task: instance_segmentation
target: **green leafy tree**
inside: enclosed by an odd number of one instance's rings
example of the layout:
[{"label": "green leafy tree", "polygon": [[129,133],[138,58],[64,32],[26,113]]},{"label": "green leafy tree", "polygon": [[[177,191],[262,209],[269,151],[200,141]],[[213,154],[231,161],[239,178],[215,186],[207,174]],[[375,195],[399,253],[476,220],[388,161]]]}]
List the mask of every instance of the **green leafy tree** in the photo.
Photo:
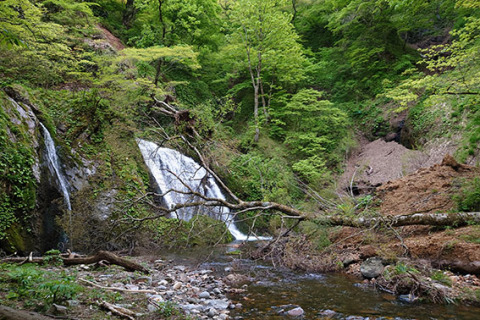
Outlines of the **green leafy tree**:
[{"label": "green leafy tree", "polygon": [[[216,0],[135,0],[135,7],[139,12],[137,16],[141,17],[143,14],[142,27],[142,33],[135,36],[133,40],[139,45],[145,47],[145,43],[152,45],[158,45],[171,46],[179,44],[186,44],[200,46],[214,46],[216,42],[216,38],[218,34],[220,25],[218,16],[221,9]],[[150,38],[150,41],[145,41],[145,37]]]},{"label": "green leafy tree", "polygon": [[[141,62],[152,64],[155,66],[154,84],[157,85],[161,77],[165,75],[166,69],[174,67],[182,67],[192,71],[199,69],[200,67],[197,60],[198,53],[195,52],[191,46],[183,46],[168,47],[162,47],[158,46],[142,49],[138,49],[130,48],[123,51],[127,56],[130,59]],[[166,81],[168,79],[162,79]]]},{"label": "green leafy tree", "polygon": [[305,61],[301,46],[298,42],[299,38],[290,22],[293,17],[280,9],[287,4],[284,0],[240,0],[235,2],[228,16],[233,25],[233,30],[228,40],[229,44],[223,49],[229,54],[235,70],[241,72],[247,70],[254,93],[255,141],[258,141],[260,131],[259,108],[261,102],[265,117],[269,119],[268,108],[274,90],[282,86],[295,84],[303,78],[303,65]]},{"label": "green leafy tree", "polygon": [[312,89],[302,89],[290,99],[291,100],[278,112],[276,124],[284,129],[284,143],[289,146],[292,153],[297,160],[293,165],[293,169],[299,173],[307,180],[314,183],[323,181],[326,176],[328,167],[334,167],[339,161],[336,157],[339,148],[348,136],[349,119],[346,113],[327,100],[323,99],[323,93]]}]

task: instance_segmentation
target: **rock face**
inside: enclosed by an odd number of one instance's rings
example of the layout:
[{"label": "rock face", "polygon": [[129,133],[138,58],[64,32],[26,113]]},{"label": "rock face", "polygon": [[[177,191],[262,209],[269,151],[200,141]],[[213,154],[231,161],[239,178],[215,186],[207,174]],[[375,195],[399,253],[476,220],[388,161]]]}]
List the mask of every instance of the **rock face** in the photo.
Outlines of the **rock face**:
[{"label": "rock face", "polygon": [[[7,252],[16,251],[20,253],[41,252],[55,248],[66,241],[65,233],[59,225],[57,221],[67,210],[65,203],[65,194],[62,193],[58,177],[52,174],[51,161],[51,154],[47,152],[46,140],[51,141],[51,137],[55,138],[55,130],[48,126],[49,122],[41,120],[47,117],[34,105],[12,88],[8,88],[0,93],[0,107],[5,118],[0,125],[5,127],[7,140],[6,144],[22,150],[21,155],[31,157],[31,172],[35,181],[32,185],[31,199],[16,199],[14,195],[10,195],[11,201],[34,202],[30,209],[15,211],[15,218],[23,223],[11,225],[6,228],[7,238],[0,241],[0,248]],[[58,163],[59,170],[72,172],[72,175],[78,176],[79,187],[88,184],[87,180],[89,172],[80,174],[75,173],[86,169],[77,169],[70,160],[70,168],[66,168],[65,163]],[[5,184],[6,190],[1,189],[3,183],[0,178],[0,193],[4,192],[8,195],[8,190],[13,190],[12,185],[25,191],[25,186],[19,185],[17,181],[22,181],[28,179],[25,173],[21,180],[13,176]],[[54,151],[60,157],[70,153],[56,145]],[[70,192],[79,189],[69,185]],[[86,168],[87,166],[77,162],[78,167]],[[47,140],[45,131],[48,131],[50,137]],[[42,122],[47,128],[41,126]],[[17,159],[13,155],[11,159]],[[23,165],[22,170],[26,169]]]},{"label": "rock face", "polygon": [[378,257],[374,257],[366,260],[361,264],[360,271],[363,277],[367,278],[368,279],[375,278],[382,274],[384,269],[384,266],[382,262],[382,259]]}]

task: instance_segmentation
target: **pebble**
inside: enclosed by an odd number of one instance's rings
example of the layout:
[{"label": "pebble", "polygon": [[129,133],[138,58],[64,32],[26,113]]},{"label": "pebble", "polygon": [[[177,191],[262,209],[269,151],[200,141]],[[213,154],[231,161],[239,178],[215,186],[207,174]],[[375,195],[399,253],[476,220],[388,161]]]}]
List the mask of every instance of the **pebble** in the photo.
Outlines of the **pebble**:
[{"label": "pebble", "polygon": [[175,290],[179,290],[182,286],[182,283],[180,282],[176,282],[173,286],[172,288]]},{"label": "pebble", "polygon": [[199,294],[199,298],[207,299],[210,298],[210,293],[208,291],[204,291]]},{"label": "pebble", "polygon": [[160,286],[164,286],[168,285],[168,281],[166,280],[163,280],[159,281],[158,285]]},{"label": "pebble", "polygon": [[223,292],[218,288],[214,288],[213,291],[213,293],[217,294],[221,294]]},{"label": "pebble", "polygon": [[210,308],[208,311],[207,316],[211,317],[212,318],[218,313],[216,309],[214,308]]},{"label": "pebble", "polygon": [[288,311],[287,310],[287,315],[294,317],[299,317],[303,315],[304,315],[304,311],[301,307],[297,307],[297,308],[292,309]]},{"label": "pebble", "polygon": [[180,266],[176,266],[172,269],[177,270],[183,272],[186,270],[186,267],[182,265],[178,265]]}]

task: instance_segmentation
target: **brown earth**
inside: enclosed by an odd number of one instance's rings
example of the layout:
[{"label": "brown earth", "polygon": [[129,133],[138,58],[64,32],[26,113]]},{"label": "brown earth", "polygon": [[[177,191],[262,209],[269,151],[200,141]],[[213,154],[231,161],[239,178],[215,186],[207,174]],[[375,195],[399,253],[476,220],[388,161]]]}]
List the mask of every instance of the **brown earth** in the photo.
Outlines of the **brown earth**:
[{"label": "brown earth", "polygon": [[421,169],[412,174],[397,180],[390,181],[376,189],[377,197],[381,200],[380,212],[385,215],[393,215],[417,213],[424,213],[445,212],[455,208],[455,203],[453,199],[454,194],[458,193],[462,181],[480,176],[480,172],[479,168],[458,164],[451,156],[447,155],[441,163],[428,168]]},{"label": "brown earth", "polygon": [[[480,275],[480,226],[473,225],[460,228],[439,228],[424,226],[408,226],[397,228],[386,227],[366,229],[344,227],[331,230],[329,238],[332,245],[318,253],[314,241],[304,236],[278,243],[276,248],[272,248],[271,257],[277,257],[281,254],[278,262],[294,269],[314,270],[322,272],[327,271],[342,270],[360,277],[360,264],[369,257],[380,256],[387,263],[404,260],[422,270],[430,270],[434,268],[441,268],[464,274]],[[366,157],[376,161],[356,168],[362,168],[361,175],[369,177],[371,182],[381,184],[373,193],[380,204],[376,208],[378,213],[384,215],[394,215],[420,213],[448,212],[457,209],[453,196],[458,193],[463,183],[480,175],[480,168],[459,164],[448,154],[440,164],[436,164],[428,168],[423,168],[398,179],[394,179],[394,171],[408,166],[408,162],[402,161],[400,155],[411,154],[398,144],[378,140],[361,149],[366,154],[358,153],[353,157],[358,160]],[[461,281],[462,277],[449,273],[450,277],[455,280],[455,299],[471,299],[462,296],[463,288],[467,288],[480,291],[480,280],[473,284]],[[368,153],[369,147],[378,152],[374,155]],[[371,171],[370,176],[366,172],[367,168]],[[392,179],[386,183],[381,180]],[[379,161],[386,158],[385,162]]]},{"label": "brown earth", "polygon": [[100,25],[97,25],[97,29],[98,29],[102,32],[103,36],[112,47],[119,51],[125,49],[125,45],[122,43],[120,39],[115,36],[108,30],[104,27]]}]

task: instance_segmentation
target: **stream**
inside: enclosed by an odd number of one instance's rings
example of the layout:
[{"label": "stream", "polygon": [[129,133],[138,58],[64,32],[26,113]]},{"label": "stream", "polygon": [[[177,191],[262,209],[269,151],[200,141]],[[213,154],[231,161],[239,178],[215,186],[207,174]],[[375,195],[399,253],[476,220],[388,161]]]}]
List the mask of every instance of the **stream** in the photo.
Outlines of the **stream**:
[{"label": "stream", "polygon": [[235,303],[241,303],[242,307],[231,311],[231,319],[257,320],[277,320],[294,319],[284,314],[285,312],[299,306],[306,312],[302,319],[342,319],[351,320],[394,319],[398,320],[415,319],[480,319],[480,308],[457,305],[439,305],[424,303],[408,303],[400,302],[395,296],[377,291],[362,284],[361,280],[339,274],[309,274],[293,271],[283,268],[275,268],[267,263],[245,259],[238,255],[227,254],[237,248],[230,246],[217,248],[185,250],[181,252],[161,253],[166,258],[172,260],[177,264],[189,265],[204,269],[212,269],[217,276],[226,276],[231,273],[242,274],[250,279],[243,288],[247,291],[239,294],[230,294],[229,298]]}]

